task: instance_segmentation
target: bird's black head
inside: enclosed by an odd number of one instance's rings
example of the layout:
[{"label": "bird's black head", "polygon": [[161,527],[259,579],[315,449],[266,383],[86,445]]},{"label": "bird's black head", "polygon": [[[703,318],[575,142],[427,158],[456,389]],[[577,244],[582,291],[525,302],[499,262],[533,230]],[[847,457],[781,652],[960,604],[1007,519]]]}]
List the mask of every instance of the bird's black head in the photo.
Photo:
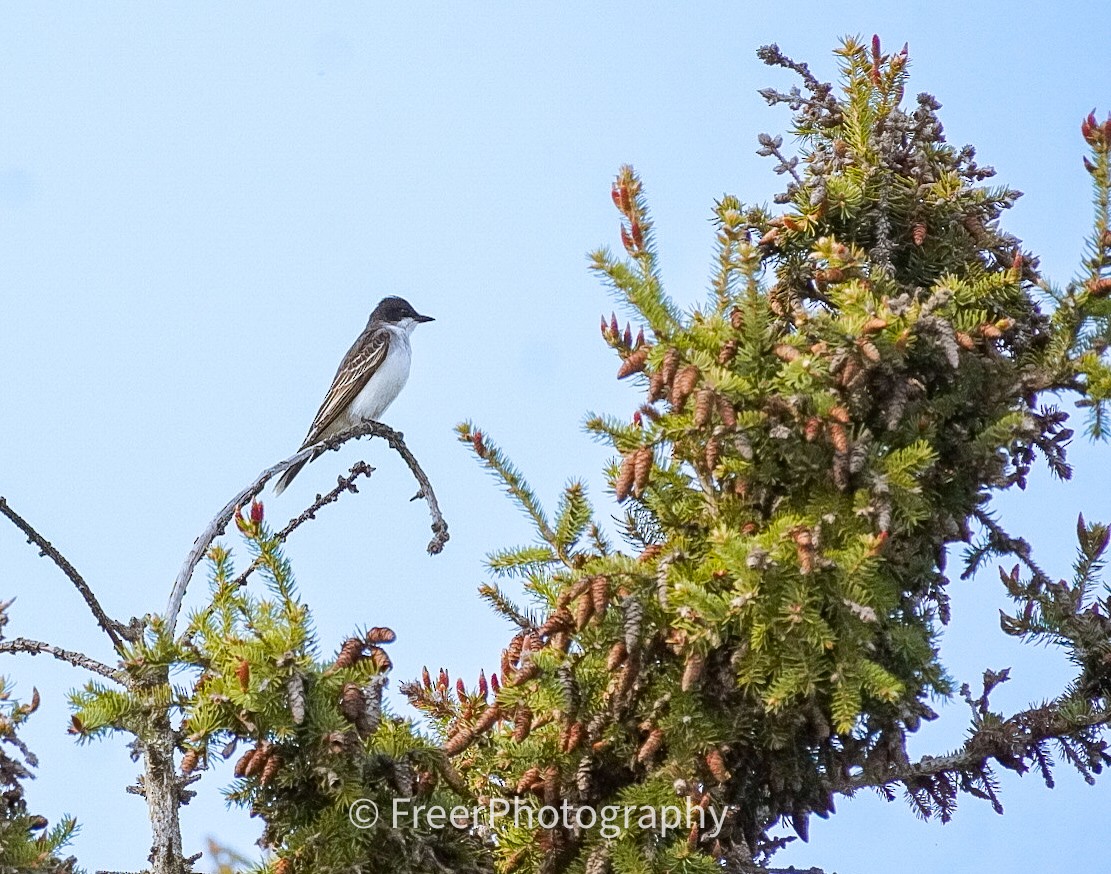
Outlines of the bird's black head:
[{"label": "bird's black head", "polygon": [[415,323],[434,321],[432,317],[419,314],[414,309],[405,299],[395,296],[389,296],[382,299],[375,308],[370,317],[371,322],[381,322],[389,324],[397,324],[406,319],[410,319]]}]

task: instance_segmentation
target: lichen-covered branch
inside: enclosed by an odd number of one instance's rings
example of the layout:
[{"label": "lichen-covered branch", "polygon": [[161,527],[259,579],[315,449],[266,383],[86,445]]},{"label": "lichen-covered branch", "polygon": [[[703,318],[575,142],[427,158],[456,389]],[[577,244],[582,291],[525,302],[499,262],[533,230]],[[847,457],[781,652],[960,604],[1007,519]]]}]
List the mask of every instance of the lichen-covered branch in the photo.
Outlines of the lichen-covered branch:
[{"label": "lichen-covered branch", "polygon": [[93,672],[127,686],[127,680],[123,672],[112,668],[80,652],[66,650],[42,641],[20,637],[10,640],[0,641],[0,653],[24,653],[35,655],[45,652],[57,659]]}]

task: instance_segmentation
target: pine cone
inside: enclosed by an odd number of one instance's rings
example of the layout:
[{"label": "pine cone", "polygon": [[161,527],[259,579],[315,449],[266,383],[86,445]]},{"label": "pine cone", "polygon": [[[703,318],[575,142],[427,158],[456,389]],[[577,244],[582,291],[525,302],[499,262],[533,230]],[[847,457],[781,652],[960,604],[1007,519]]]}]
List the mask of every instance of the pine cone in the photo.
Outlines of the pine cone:
[{"label": "pine cone", "polygon": [[502,711],[500,705],[494,704],[484,710],[474,725],[474,731],[477,733],[483,733],[489,729],[502,718]]},{"label": "pine cone", "polygon": [[728,365],[734,358],[738,349],[738,342],[734,339],[730,339],[724,343],[717,357],[717,363],[722,366]]},{"label": "pine cone", "polygon": [[743,311],[738,308],[734,308],[730,314],[730,323],[733,329],[738,331],[742,329],[744,324],[744,318]]},{"label": "pine cone", "polygon": [[594,613],[598,614],[604,614],[609,605],[609,581],[607,577],[603,575],[595,575],[591,581],[590,590]]},{"label": "pine cone", "polygon": [[861,338],[857,343],[864,357],[875,363],[881,361],[881,356],[877,347],[869,340]]},{"label": "pine cone", "polygon": [[624,457],[615,484],[615,495],[618,501],[622,502],[628,498],[634,484],[636,471],[635,462],[637,450]]},{"label": "pine cone", "polygon": [[335,661],[335,668],[342,669],[355,665],[363,656],[365,647],[364,641],[353,637],[345,640],[341,647],[338,655]]},{"label": "pine cone", "polygon": [[532,766],[523,773],[516,785],[516,790],[517,794],[522,795],[531,790],[537,783],[542,783],[540,771],[538,767]]},{"label": "pine cone", "polygon": [[264,769],[270,756],[270,751],[268,747],[260,744],[254,751],[254,755],[251,757],[244,770],[244,776],[248,777],[252,777],[256,775]]},{"label": "pine cone", "polygon": [[381,648],[377,646],[370,646],[370,659],[377,669],[379,673],[386,673],[392,669],[392,662],[386,652]]},{"label": "pine cone", "polygon": [[282,764],[282,760],[278,755],[274,754],[269,756],[265,766],[262,771],[259,781],[261,785],[268,785],[276,775]]},{"label": "pine cone", "polygon": [[628,654],[625,643],[621,640],[614,644],[609,653],[606,666],[608,672],[612,672],[622,664],[626,659]]},{"label": "pine cone", "polygon": [[830,422],[827,429],[831,442],[835,449],[840,454],[846,454],[849,449],[849,440],[844,427],[840,422]]},{"label": "pine cone", "polygon": [[575,619],[576,628],[581,631],[587,626],[594,614],[594,605],[592,597],[588,594],[584,593],[579,599],[576,604]]},{"label": "pine cone", "polygon": [[366,635],[366,642],[369,644],[389,644],[396,641],[396,633],[391,629],[387,627],[374,627],[369,630]]},{"label": "pine cone", "polygon": [[476,735],[475,731],[469,728],[462,728],[453,735],[449,737],[443,748],[445,755],[450,757],[459,754],[469,746],[474,740]]},{"label": "pine cone", "polygon": [[704,657],[698,653],[693,652],[688,655],[685,663],[684,670],[681,681],[681,688],[684,692],[689,691],[697,684],[702,674],[705,663]]},{"label": "pine cone", "polygon": [[187,776],[194,771],[199,761],[200,755],[199,751],[195,749],[190,749],[182,756],[181,767],[181,772],[183,776]]},{"label": "pine cone", "polygon": [[357,723],[362,719],[366,708],[366,700],[364,690],[356,683],[348,683],[343,687],[339,709],[342,715],[351,723]]},{"label": "pine cone", "polygon": [[706,756],[706,763],[714,779],[721,783],[725,783],[731,778],[731,774],[726,766],[721,752],[717,749],[712,749]]},{"label": "pine cone", "polygon": [[237,665],[236,672],[239,682],[241,688],[244,692],[248,691],[250,684],[250,663],[245,659],[241,659]]},{"label": "pine cone", "polygon": [[861,366],[858,361],[852,358],[846,360],[841,373],[840,382],[842,387],[847,388],[851,386],[861,372]]},{"label": "pine cone", "polygon": [[711,472],[716,468],[720,453],[720,445],[717,437],[712,437],[707,442],[704,448],[704,459],[707,471]]},{"label": "pine cone", "polygon": [[693,391],[701,375],[696,365],[690,364],[682,368],[673,380],[669,401],[673,409],[681,410],[689,396]]},{"label": "pine cone", "polygon": [[653,455],[652,450],[648,447],[641,447],[635,454],[633,458],[634,470],[634,494],[638,497],[642,494],[648,482],[653,460]]},{"label": "pine cone", "polygon": [[673,348],[669,348],[666,352],[660,370],[662,379],[665,386],[670,386],[675,378],[680,361],[679,352]]},{"label": "pine cone", "polygon": [[647,738],[640,748],[637,754],[637,759],[638,763],[644,764],[652,758],[659,750],[662,746],[664,739],[664,732],[659,728],[654,728],[650,732]]},{"label": "pine cone", "polygon": [[633,374],[641,372],[645,369],[645,367],[650,347],[646,346],[645,345],[633,352],[626,357],[620,367],[617,374],[617,379],[623,379]]},{"label": "pine cone", "polygon": [[240,778],[246,776],[246,771],[257,752],[257,749],[253,748],[244,752],[235,764],[233,772],[233,777]]},{"label": "pine cone", "polygon": [[696,398],[693,420],[695,427],[701,428],[705,426],[709,423],[714,404],[714,400],[715,392],[710,388],[707,387],[700,390]]},{"label": "pine cone", "polygon": [[573,722],[568,727],[560,749],[565,753],[569,753],[575,750],[581,743],[585,734],[585,730],[582,724],[578,722]]},{"label": "pine cone", "polygon": [[558,805],[559,795],[559,772],[557,766],[551,765],[545,771],[543,777],[543,799],[546,806],[554,807]]},{"label": "pine cone", "polygon": [[304,681],[304,677],[300,672],[295,672],[286,679],[286,692],[292,718],[295,724],[299,725],[304,722],[306,711],[306,699]]},{"label": "pine cone", "polygon": [[719,417],[724,425],[729,428],[734,428],[737,422],[736,411],[732,404],[727,398],[719,394],[716,397],[716,404]]},{"label": "pine cone", "polygon": [[519,705],[516,712],[514,720],[514,729],[512,737],[515,742],[520,743],[527,739],[531,729],[533,715],[531,711],[527,706]]},{"label": "pine cone", "polygon": [[922,246],[927,236],[927,226],[923,223],[917,223],[913,226],[912,233],[913,242],[917,246]]},{"label": "pine cone", "polygon": [[800,357],[802,353],[792,345],[784,343],[780,343],[773,346],[773,353],[782,360],[790,363]]}]

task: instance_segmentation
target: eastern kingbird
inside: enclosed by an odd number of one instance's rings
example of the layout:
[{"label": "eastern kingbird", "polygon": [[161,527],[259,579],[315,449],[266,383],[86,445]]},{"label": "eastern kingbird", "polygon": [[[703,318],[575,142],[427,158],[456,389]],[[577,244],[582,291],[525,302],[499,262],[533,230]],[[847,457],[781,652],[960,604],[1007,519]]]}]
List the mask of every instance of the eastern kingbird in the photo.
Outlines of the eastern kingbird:
[{"label": "eastern kingbird", "polygon": [[[418,323],[433,321],[432,317],[418,314],[405,299],[390,295],[382,299],[372,312],[366,327],[341,361],[330,388],[302,444],[303,449],[357,424],[377,420],[397,396],[408,379],[411,360],[410,336]],[[281,494],[309,459],[288,469],[277,481],[274,494]]]}]

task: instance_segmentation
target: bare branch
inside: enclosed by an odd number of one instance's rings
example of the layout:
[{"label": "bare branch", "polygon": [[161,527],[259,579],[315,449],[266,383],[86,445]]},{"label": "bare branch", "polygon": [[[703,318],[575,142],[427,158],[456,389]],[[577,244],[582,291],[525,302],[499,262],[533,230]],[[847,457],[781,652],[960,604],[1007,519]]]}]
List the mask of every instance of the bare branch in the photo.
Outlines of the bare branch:
[{"label": "bare branch", "polygon": [[24,519],[10,507],[5,498],[0,497],[0,512],[10,520],[27,538],[28,542],[38,547],[41,556],[49,558],[72,582],[84,599],[100,626],[108,636],[117,652],[121,651],[120,631],[126,627],[107,616],[88,584],[76,569],[54,546],[41,535]]},{"label": "bare branch", "polygon": [[[285,527],[274,535],[278,543],[283,543],[295,529],[309,520],[315,518],[315,514],[324,506],[337,500],[345,492],[358,492],[355,482],[360,476],[370,476],[375,470],[364,462],[358,461],[350,470],[349,475],[338,478],[337,486],[323,495],[319,495],[309,507],[299,515],[290,520]],[[233,583],[237,586],[243,586],[250,575],[260,565],[257,557],[251,564]]]},{"label": "bare branch", "polygon": [[108,666],[79,652],[69,651],[41,641],[19,637],[11,640],[0,641],[0,653],[24,653],[35,655],[45,652],[62,661],[67,662],[75,666],[84,668],[126,686],[127,682],[126,675],[121,671]]},{"label": "bare branch", "polygon": [[428,547],[429,554],[438,554],[449,538],[447,524],[443,517],[429,479],[404,442],[402,434],[379,422],[366,422],[344,431],[319,443],[301,450],[288,458],[262,471],[253,482],[238,493],[209,524],[194,543],[175,581],[166,610],[166,620],[171,633],[174,628],[187,587],[196,567],[205,555],[214,540],[222,534],[232,519],[236,510],[260,494],[268,481],[275,476],[302,462],[313,459],[324,451],[337,449],[349,440],[367,436],[383,438],[400,455],[410,469],[420,488],[414,499],[423,498],[428,504],[433,535]]}]

